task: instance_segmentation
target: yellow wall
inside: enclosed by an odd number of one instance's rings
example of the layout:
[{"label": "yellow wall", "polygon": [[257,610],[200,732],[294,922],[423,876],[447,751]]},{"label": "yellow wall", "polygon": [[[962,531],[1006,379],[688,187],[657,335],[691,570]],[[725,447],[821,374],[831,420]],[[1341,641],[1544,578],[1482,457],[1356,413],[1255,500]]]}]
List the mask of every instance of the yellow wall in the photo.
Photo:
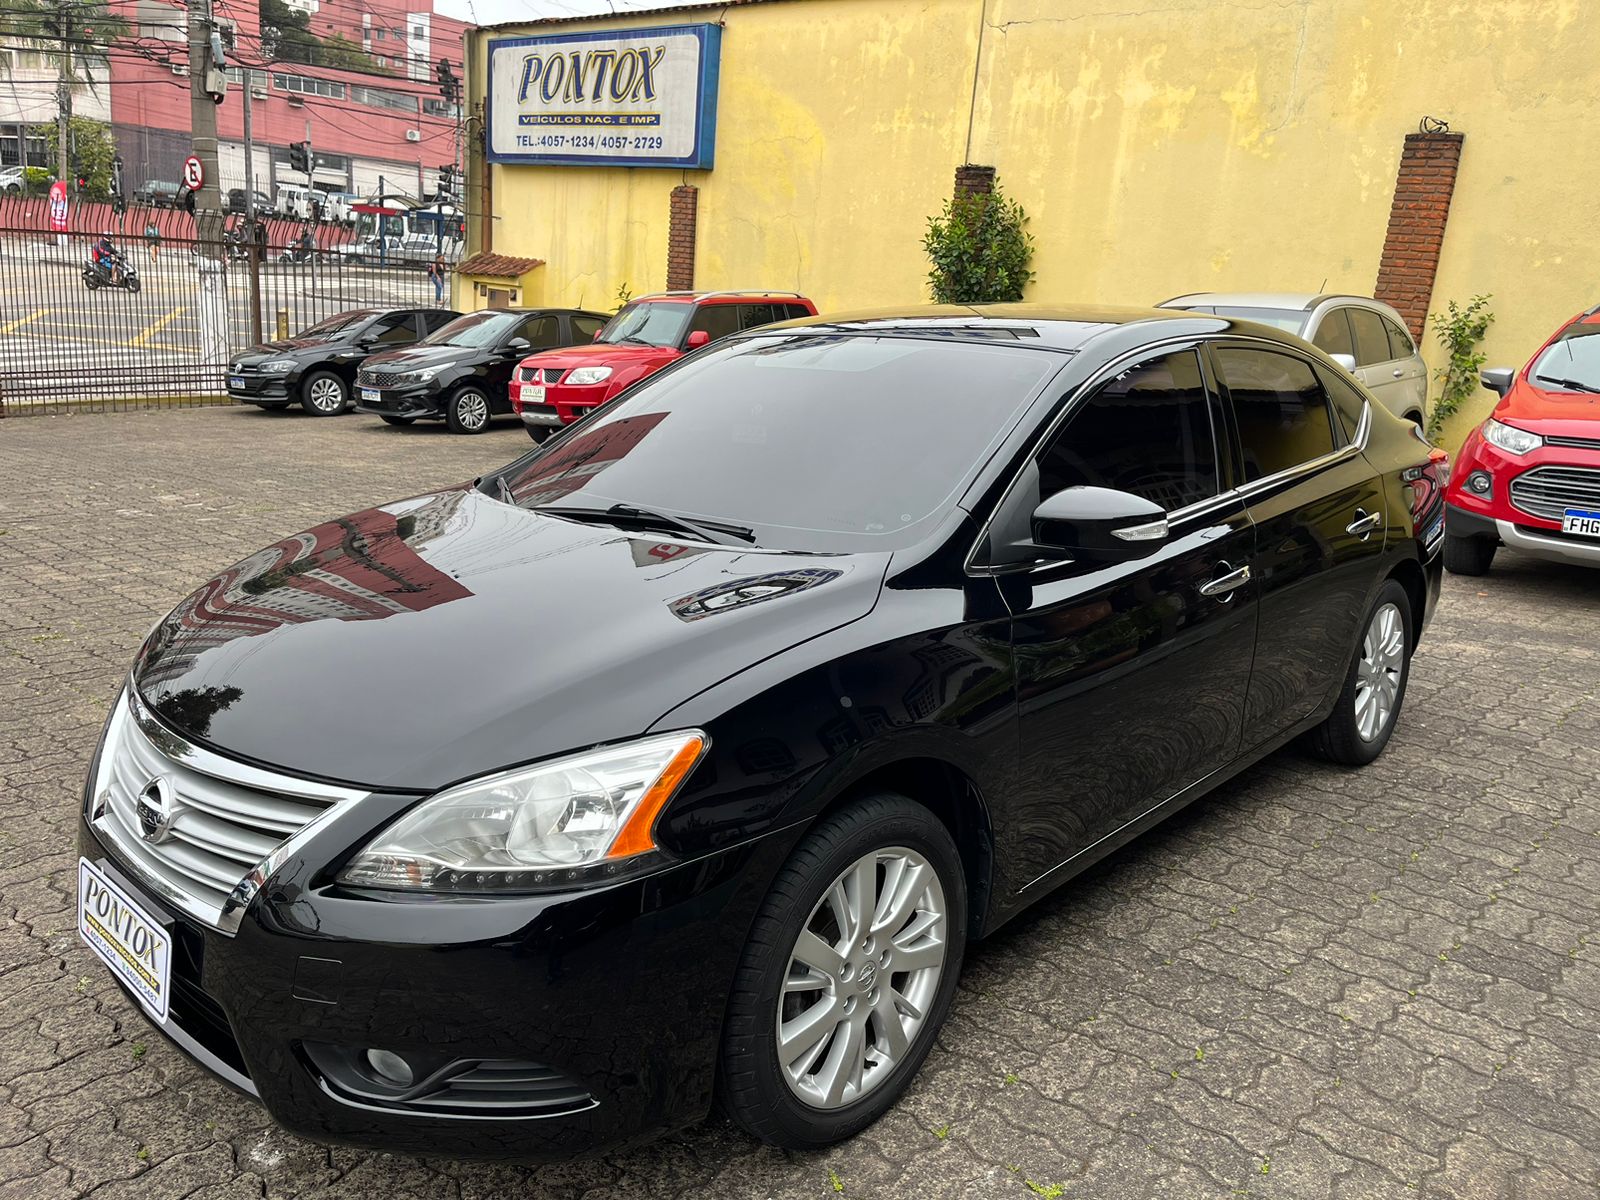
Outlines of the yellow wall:
[{"label": "yellow wall", "polygon": [[[494,167],[495,250],[544,258],[546,302],[613,306],[619,286],[638,294],[665,284],[668,192],[684,178],[700,187],[696,286],[795,288],[828,310],[923,302],[927,296],[920,240],[927,220],[949,194],[954,167],[966,160],[998,166],[1003,187],[1027,208],[1037,245],[1031,300],[1143,304],[1194,289],[1373,290],[1402,142],[1426,113],[1467,135],[1433,306],[1491,291],[1497,320],[1485,345],[1492,364],[1520,364],[1557,323],[1600,298],[1600,138],[1591,115],[1600,109],[1600,0],[1321,0],[1254,6],[1208,0],[1166,0],[1158,7],[1093,0],[794,0],[714,11],[726,21],[715,170]],[[692,12],[580,24],[583,30],[708,19]],[[1467,432],[1466,419],[1446,432],[1452,446]],[[469,67],[482,80],[481,37]],[[1486,412],[1493,398],[1484,391],[1470,421]]]}]

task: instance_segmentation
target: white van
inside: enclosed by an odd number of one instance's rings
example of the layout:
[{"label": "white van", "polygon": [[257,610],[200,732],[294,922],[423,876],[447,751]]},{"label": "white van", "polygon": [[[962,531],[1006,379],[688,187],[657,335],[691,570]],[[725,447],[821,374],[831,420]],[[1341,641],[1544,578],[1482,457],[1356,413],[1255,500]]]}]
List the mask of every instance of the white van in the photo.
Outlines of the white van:
[{"label": "white van", "polygon": [[277,188],[275,207],[275,212],[284,217],[301,221],[311,219],[309,190],[303,185],[291,184],[282,184]]}]

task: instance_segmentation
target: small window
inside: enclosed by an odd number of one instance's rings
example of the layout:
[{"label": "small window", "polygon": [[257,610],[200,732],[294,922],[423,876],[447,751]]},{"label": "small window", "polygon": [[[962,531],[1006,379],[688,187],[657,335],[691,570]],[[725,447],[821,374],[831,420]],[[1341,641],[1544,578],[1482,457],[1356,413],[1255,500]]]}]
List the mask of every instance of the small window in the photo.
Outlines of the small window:
[{"label": "small window", "polygon": [[746,330],[771,323],[782,318],[781,313],[775,311],[783,306],[775,306],[769,303],[739,305],[740,313],[740,328]]},{"label": "small window", "polygon": [[1309,363],[1284,353],[1224,346],[1216,351],[1220,374],[1232,400],[1236,416],[1247,481],[1258,479],[1304,464],[1334,451],[1335,442],[1328,398]]},{"label": "small window", "polygon": [[592,342],[599,330],[603,328],[606,322],[604,320],[585,316],[575,316],[570,319],[574,338],[580,342]]},{"label": "small window", "polygon": [[813,314],[803,305],[792,303],[785,306],[787,310],[787,319],[801,319],[809,317]]},{"label": "small window", "polygon": [[1381,316],[1372,310],[1361,308],[1350,308],[1349,315],[1356,346],[1356,357],[1358,366],[1367,366],[1388,361],[1390,357],[1388,337]]},{"label": "small window", "polygon": [[1039,461],[1041,499],[1072,486],[1097,486],[1133,493],[1171,512],[1218,494],[1218,471],[1209,401],[1195,352],[1170,354],[1128,370],[1106,384],[1076,410]]},{"label": "small window", "polygon": [[374,321],[369,331],[369,338],[376,343],[384,345],[406,345],[416,342],[421,335],[418,315],[414,312],[389,314]]},{"label": "small window", "polygon": [[709,304],[698,307],[688,327],[688,333],[703,331],[709,334],[712,341],[716,341],[737,331],[739,327],[739,306],[732,304]]},{"label": "small window", "polygon": [[1312,339],[1314,345],[1329,355],[1340,354],[1354,356],[1354,349],[1350,330],[1346,314],[1349,310],[1345,308],[1337,308],[1330,311],[1323,319]]},{"label": "small window", "polygon": [[1388,337],[1391,359],[1397,360],[1411,357],[1416,353],[1414,345],[1407,331],[1389,318],[1384,317],[1383,321]]},{"label": "small window", "polygon": [[1355,442],[1366,400],[1347,374],[1319,368],[1318,374],[1332,402],[1336,418],[1343,432],[1345,443]]},{"label": "small window", "polygon": [[552,316],[529,317],[521,323],[510,336],[526,338],[534,350],[559,347],[562,343],[559,318]]}]

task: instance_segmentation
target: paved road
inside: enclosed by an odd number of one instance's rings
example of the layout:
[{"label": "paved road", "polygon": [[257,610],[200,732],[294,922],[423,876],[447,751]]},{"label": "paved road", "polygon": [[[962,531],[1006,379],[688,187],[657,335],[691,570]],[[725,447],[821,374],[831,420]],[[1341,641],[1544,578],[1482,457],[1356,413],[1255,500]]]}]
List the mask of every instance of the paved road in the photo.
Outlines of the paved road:
[{"label": "paved road", "polygon": [[288,532],[369,502],[468,477],[525,449],[515,426],[470,439],[431,429],[219,409],[0,421],[0,909],[0,1200],[12,1198],[493,1197],[943,1198],[1193,1198],[1594,1200],[1600,1175],[1600,623],[1600,575],[1506,556],[1483,582],[1448,581],[1443,609],[1417,661],[1405,716],[1384,759],[1356,773],[1282,753],[1115,856],[972,954],[953,1016],[919,1083],[899,1109],[851,1144],[819,1156],[774,1153],[715,1123],[625,1156],[533,1171],[320,1148],[274,1130],[257,1108],[212,1083],[151,1032],[73,935],[74,819],[86,757],[136,642],[159,612],[215,569]]},{"label": "paved road", "polygon": [[[79,276],[86,245],[59,252],[53,245],[0,241],[0,374],[8,403],[20,406],[60,403],[79,389],[62,384],[86,370],[91,380],[121,395],[135,394],[166,367],[192,373],[202,348],[199,276],[187,252],[164,249],[153,262],[140,242],[126,245],[141,276],[142,290],[137,295],[121,289],[86,290]],[[433,286],[422,271],[393,268],[322,266],[271,264],[262,273],[262,320],[264,337],[273,337],[279,311],[283,310],[291,333],[350,307],[433,304]],[[224,286],[230,351],[251,345],[248,273],[244,263],[229,264]]]}]

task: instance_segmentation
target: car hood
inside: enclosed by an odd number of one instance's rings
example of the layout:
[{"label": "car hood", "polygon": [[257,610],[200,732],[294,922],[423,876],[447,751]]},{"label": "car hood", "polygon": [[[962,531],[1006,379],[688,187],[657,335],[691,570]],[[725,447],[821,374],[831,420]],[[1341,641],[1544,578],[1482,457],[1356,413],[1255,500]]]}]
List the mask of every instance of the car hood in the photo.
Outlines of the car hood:
[{"label": "car hood", "polygon": [[362,365],[364,369],[378,371],[407,371],[466,362],[484,357],[488,353],[484,348],[441,345],[417,346],[380,353],[366,358]]},{"label": "car hood", "polygon": [[251,347],[236,356],[237,361],[245,362],[273,358],[306,351],[317,351],[339,348],[345,339],[303,338],[291,338],[265,343]]},{"label": "car hood", "polygon": [[1525,378],[1519,376],[1511,390],[1495,409],[1493,417],[1529,431],[1549,436],[1600,439],[1600,394],[1548,391],[1535,386]]},{"label": "car hood", "polygon": [[764,658],[867,615],[877,601],[889,554],[803,555],[692,545],[544,516],[461,487],[338,518],[266,548],[211,579],[158,624],[137,657],[132,680],[147,704],[180,733],[233,757],[301,775],[377,788],[426,790],[572,749],[641,734],[676,705]]},{"label": "car hood", "polygon": [[670,347],[653,347],[622,344],[591,344],[581,345],[546,351],[524,358],[521,365],[547,368],[571,369],[583,366],[609,366],[618,367],[640,363],[664,363],[680,357],[679,351]]}]

